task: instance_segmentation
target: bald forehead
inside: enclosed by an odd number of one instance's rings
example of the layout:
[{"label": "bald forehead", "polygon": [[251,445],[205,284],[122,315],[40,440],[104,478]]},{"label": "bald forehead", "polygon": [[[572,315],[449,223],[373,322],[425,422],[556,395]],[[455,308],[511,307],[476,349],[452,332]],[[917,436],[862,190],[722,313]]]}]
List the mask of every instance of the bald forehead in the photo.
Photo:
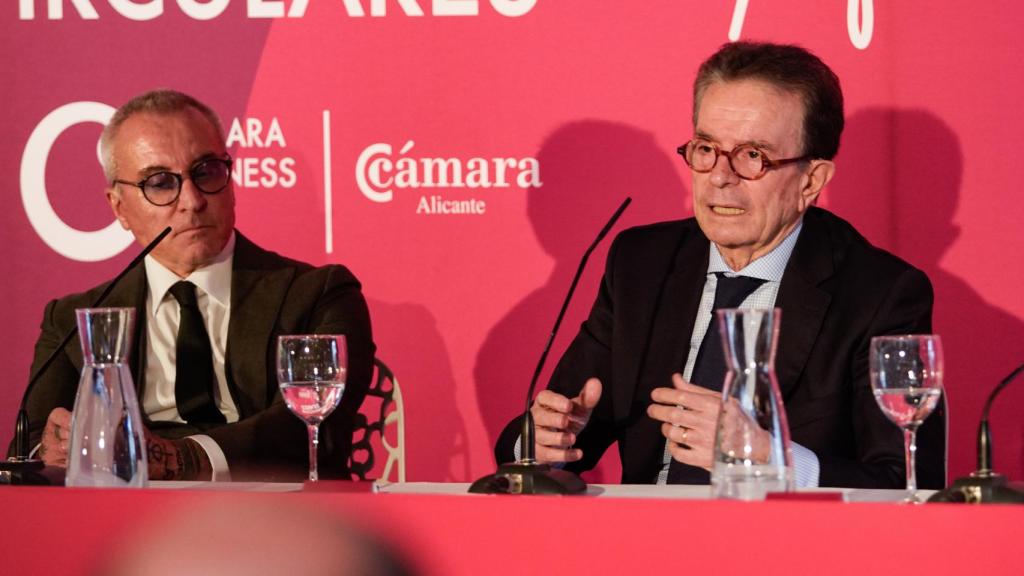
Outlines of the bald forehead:
[{"label": "bald forehead", "polygon": [[145,111],[134,114],[123,121],[112,141],[110,158],[113,171],[112,177],[124,179],[143,178],[158,171],[184,172],[194,163],[202,158],[226,156],[226,147],[215,126],[199,110],[189,109],[164,112]]},{"label": "bald forehead", "polygon": [[198,135],[212,135],[214,140],[223,145],[224,141],[223,133],[219,126],[214,124],[199,110],[192,107],[188,107],[180,110],[164,111],[145,110],[137,112],[128,117],[122,122],[120,127],[114,135],[113,142],[116,147],[124,137],[124,133],[137,131],[147,126],[163,124],[177,120],[182,120],[189,128],[193,132]]}]

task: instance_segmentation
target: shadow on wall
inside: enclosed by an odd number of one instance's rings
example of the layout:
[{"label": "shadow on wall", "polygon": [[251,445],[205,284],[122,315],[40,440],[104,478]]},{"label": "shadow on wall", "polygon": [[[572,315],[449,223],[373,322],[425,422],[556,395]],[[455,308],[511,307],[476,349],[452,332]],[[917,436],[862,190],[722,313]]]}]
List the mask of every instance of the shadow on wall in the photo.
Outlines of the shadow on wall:
[{"label": "shadow on wall", "polygon": [[[597,120],[584,120],[559,126],[544,142],[537,155],[544,172],[543,187],[529,190],[527,211],[538,241],[555,265],[545,283],[517,303],[490,331],[478,355],[474,372],[479,407],[492,447],[504,426],[525,408],[525,392],[583,252],[625,196],[633,196],[633,203],[616,226],[616,231],[631,225],[681,217],[689,195],[667,153],[649,133],[627,125]],[[545,386],[554,366],[579,329],[595,297],[610,238],[592,255],[538,384],[538,390]],[[599,468],[586,477],[591,482],[618,482],[618,456],[605,459]]]},{"label": "shadow on wall", "polygon": [[[945,383],[950,420],[949,439],[950,481],[975,469],[977,424],[984,401],[997,382],[1024,359],[1024,321],[984,300],[971,285],[979,280],[959,276],[943,268],[940,261],[961,233],[955,222],[963,173],[963,155],[958,137],[945,122],[931,112],[917,109],[868,108],[848,118],[837,163],[837,174],[824,199],[829,208],[855,225],[870,241],[899,255],[927,273],[935,289],[934,331],[942,336],[946,361]],[[1024,385],[1020,384],[1004,391],[992,412],[996,470],[1017,480],[1024,476],[1024,422],[1019,410],[1024,403]],[[1009,260],[999,255],[1002,234],[1019,234],[1014,231],[990,230],[991,250],[979,255],[972,273],[994,279]]]},{"label": "shadow on wall", "polygon": [[[445,481],[466,482],[470,475],[465,424],[456,404],[456,388],[448,351],[434,318],[425,307],[408,303],[392,304],[368,298],[378,355],[393,371],[400,384],[405,405],[406,429],[406,449],[407,481]],[[404,375],[416,375],[417,381]]]}]

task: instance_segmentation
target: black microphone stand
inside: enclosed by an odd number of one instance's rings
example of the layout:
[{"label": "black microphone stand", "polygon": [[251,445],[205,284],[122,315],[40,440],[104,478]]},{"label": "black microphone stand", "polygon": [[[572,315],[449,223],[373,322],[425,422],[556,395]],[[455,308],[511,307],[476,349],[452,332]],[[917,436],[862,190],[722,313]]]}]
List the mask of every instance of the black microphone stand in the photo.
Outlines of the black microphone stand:
[{"label": "black microphone stand", "polygon": [[995,472],[991,469],[992,457],[992,440],[988,418],[991,406],[996,396],[1024,370],[1024,363],[999,383],[989,396],[984,407],[977,438],[978,456],[978,469],[966,477],[957,479],[950,487],[933,495],[927,502],[952,502],[977,504],[1000,503],[1024,503],[1024,490],[1009,483],[1006,477]]},{"label": "black microphone stand", "polygon": [[[54,362],[78,331],[76,324],[72,328],[31,377],[23,395],[17,416],[14,444],[14,454],[6,460],[0,460],[0,484],[52,485],[62,483],[64,469],[46,466],[41,459],[33,459],[29,457],[29,422],[26,406],[31,392],[41,377]],[[147,245],[107,286],[90,307],[95,308],[103,302],[126,274],[134,268],[173,230],[169,225]]]},{"label": "black microphone stand", "polygon": [[592,252],[609,231],[631,202],[631,197],[627,197],[612,216],[586,251],[583,256],[541,356],[533,374],[526,399],[526,408],[524,412],[520,444],[520,458],[515,462],[499,465],[497,472],[476,480],[468,491],[472,493],[499,494],[580,494],[586,491],[586,483],[576,474],[535,460],[535,447],[534,443],[535,427],[531,409],[535,388],[551,347],[586,264]]}]

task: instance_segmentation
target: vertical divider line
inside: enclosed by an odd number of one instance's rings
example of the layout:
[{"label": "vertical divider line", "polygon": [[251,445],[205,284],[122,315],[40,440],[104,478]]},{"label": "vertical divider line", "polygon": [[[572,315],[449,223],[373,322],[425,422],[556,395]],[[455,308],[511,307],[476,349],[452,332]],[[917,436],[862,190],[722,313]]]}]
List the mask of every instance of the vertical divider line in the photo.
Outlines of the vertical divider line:
[{"label": "vertical divider line", "polygon": [[727,36],[730,41],[735,42],[739,40],[741,36],[747,10],[749,0],[736,0],[733,14]]},{"label": "vertical divider line", "polygon": [[333,253],[333,231],[332,208],[333,201],[332,196],[331,165],[330,110],[323,110],[323,143],[324,165],[324,195],[325,241],[325,252],[329,254]]}]

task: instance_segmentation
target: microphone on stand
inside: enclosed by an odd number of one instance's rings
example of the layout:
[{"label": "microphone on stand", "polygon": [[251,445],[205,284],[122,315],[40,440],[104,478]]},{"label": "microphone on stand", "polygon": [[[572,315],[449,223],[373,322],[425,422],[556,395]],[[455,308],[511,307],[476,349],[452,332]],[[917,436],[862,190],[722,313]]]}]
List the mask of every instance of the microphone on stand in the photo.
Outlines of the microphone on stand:
[{"label": "microphone on stand", "polygon": [[631,202],[631,197],[627,197],[598,234],[583,256],[555,322],[554,326],[532,377],[526,398],[526,408],[523,418],[520,446],[520,459],[515,462],[500,465],[496,473],[488,475],[475,481],[468,490],[472,493],[499,494],[579,494],[585,492],[586,484],[579,476],[569,471],[536,462],[534,444],[535,424],[530,410],[536,385],[556,335],[589,257],[598,244],[607,234]]},{"label": "microphone on stand", "polygon": [[[40,459],[29,459],[29,422],[26,407],[29,396],[41,377],[54,362],[78,331],[76,323],[31,377],[22,398],[17,416],[14,446],[14,455],[5,460],[0,460],[0,478],[5,477],[0,483],[21,484],[51,484],[51,477],[61,474],[46,474],[44,462]],[[147,245],[107,286],[90,306],[94,308],[102,303],[126,274],[134,268],[173,230],[169,225]]]},{"label": "microphone on stand", "polygon": [[1008,384],[1016,379],[1024,370],[1024,363],[1000,382],[990,394],[985,404],[979,426],[977,442],[978,450],[978,470],[965,477],[955,480],[952,485],[929,498],[927,502],[952,502],[978,504],[999,503],[1024,503],[1024,490],[1009,483],[1006,477],[994,472],[991,467],[992,459],[992,441],[988,419],[991,406],[995,398]]}]

